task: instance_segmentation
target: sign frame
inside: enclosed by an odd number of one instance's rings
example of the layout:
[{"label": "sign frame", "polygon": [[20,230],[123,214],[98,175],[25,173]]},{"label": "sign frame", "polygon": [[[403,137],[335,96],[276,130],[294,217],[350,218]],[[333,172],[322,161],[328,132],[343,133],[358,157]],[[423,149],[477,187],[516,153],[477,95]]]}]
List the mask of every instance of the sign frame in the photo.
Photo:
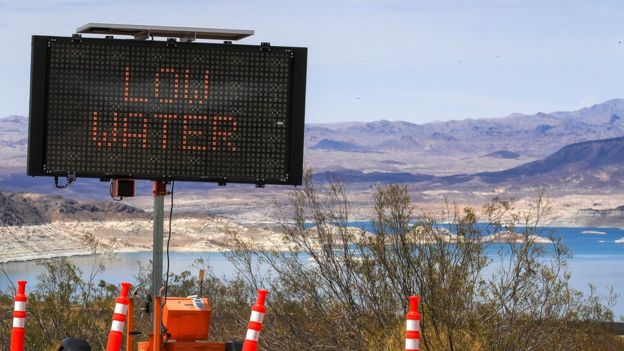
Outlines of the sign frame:
[{"label": "sign frame", "polygon": [[[27,175],[32,176],[46,176],[76,178],[97,178],[104,180],[119,178],[141,179],[163,181],[173,181],[215,182],[224,185],[228,183],[249,183],[261,186],[268,184],[301,185],[303,173],[303,160],[305,117],[306,80],[307,70],[307,48],[301,47],[276,47],[265,44],[259,45],[243,45],[227,43],[190,43],[174,41],[149,41],[126,39],[41,36],[32,36],[30,106],[27,163]],[[50,57],[49,50],[49,44],[51,40],[58,41],[70,41],[77,44],[94,42],[106,45],[117,45],[123,41],[123,45],[161,47],[195,47],[199,45],[215,48],[222,48],[248,50],[258,50],[287,49],[292,50],[291,73],[289,94],[287,144],[286,155],[287,179],[259,179],[211,176],[186,176],[146,174],[103,173],[51,171],[45,169],[48,116],[49,70]]]}]

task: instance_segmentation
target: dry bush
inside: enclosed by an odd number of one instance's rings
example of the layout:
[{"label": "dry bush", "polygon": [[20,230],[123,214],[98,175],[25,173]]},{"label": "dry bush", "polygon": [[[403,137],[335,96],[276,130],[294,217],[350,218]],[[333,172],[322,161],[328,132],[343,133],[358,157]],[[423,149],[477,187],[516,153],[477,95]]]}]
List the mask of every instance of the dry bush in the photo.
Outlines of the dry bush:
[{"label": "dry bush", "polygon": [[[62,339],[73,336],[80,336],[88,339],[95,349],[105,349],[111,315],[111,304],[119,291],[115,286],[97,280],[97,276],[105,269],[103,262],[114,250],[113,246],[100,244],[93,235],[87,235],[82,239],[91,249],[93,264],[88,272],[83,272],[68,260],[64,258],[39,261],[47,270],[37,278],[37,283],[33,286],[28,286],[27,329],[25,344],[25,350],[57,350]],[[13,299],[16,289],[0,293],[0,303],[3,315],[1,322],[0,350],[9,350],[12,321]]]},{"label": "dry bush", "polygon": [[[605,331],[604,324],[613,319],[609,303],[592,295],[586,296],[570,287],[566,260],[569,256],[564,244],[552,235],[553,243],[548,245],[535,243],[535,235],[540,234],[539,222],[547,209],[540,194],[533,209],[523,213],[515,210],[510,203],[496,200],[484,207],[481,216],[473,209],[449,205],[437,220],[417,213],[406,187],[394,185],[379,187],[374,196],[374,215],[371,221],[375,234],[351,228],[350,206],[346,190],[340,183],[318,187],[307,173],[303,187],[293,192],[291,205],[278,212],[288,252],[256,252],[243,241],[237,241],[230,258],[238,267],[243,287],[250,295],[260,285],[270,290],[269,308],[261,343],[265,350],[401,350],[403,346],[404,316],[409,295],[418,294],[422,297],[421,350],[554,350],[581,349],[619,350],[624,346],[621,340]],[[519,234],[502,244],[493,246],[482,241],[483,236],[507,231]],[[485,252],[498,246],[499,255]]]}]

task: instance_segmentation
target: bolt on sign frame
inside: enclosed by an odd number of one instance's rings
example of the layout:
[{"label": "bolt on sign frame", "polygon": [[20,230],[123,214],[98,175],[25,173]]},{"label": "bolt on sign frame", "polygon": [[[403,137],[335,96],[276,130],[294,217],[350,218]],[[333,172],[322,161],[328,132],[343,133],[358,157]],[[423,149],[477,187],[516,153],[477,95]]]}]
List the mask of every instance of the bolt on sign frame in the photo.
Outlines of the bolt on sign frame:
[{"label": "bolt on sign frame", "polygon": [[208,182],[300,185],[302,180],[306,69],[307,65],[307,48],[251,45],[179,42],[174,40],[159,41],[101,38],[32,36],[30,117],[28,154],[28,176],[87,177],[104,179],[125,178],[167,181],[174,180]]}]

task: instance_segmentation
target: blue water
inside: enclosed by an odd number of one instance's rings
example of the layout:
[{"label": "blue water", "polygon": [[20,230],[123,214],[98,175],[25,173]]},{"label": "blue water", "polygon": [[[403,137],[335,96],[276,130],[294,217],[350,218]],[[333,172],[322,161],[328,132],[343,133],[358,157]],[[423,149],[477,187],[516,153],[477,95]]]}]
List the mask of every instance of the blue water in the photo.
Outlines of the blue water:
[{"label": "blue water", "polygon": [[[152,257],[152,252],[137,252],[133,253],[118,253],[111,257],[104,258],[105,271],[99,274],[96,279],[118,284],[123,281],[135,282],[135,275],[139,272],[140,264],[148,265]],[[232,277],[235,273],[234,268],[222,253],[206,252],[186,252],[184,253],[170,253],[170,272],[177,273],[187,270],[197,274],[198,269],[193,267],[195,260],[202,257],[215,273],[221,277]],[[13,281],[20,279],[27,280],[32,288],[36,285],[37,277],[45,271],[45,267],[38,261],[27,261],[6,263],[2,265],[8,277]],[[83,277],[87,277],[100,258],[93,256],[76,256],[68,259],[83,271]],[[9,281],[4,274],[0,278],[0,289],[6,289],[10,287]]]},{"label": "blue water", "polygon": [[[560,228],[550,227],[541,231],[540,236],[548,236],[549,231],[560,237],[570,250],[573,256],[569,261],[569,266],[572,273],[571,283],[573,287],[588,293],[590,283],[596,286],[598,293],[606,296],[611,288],[620,295],[624,295],[624,244],[614,243],[619,239],[624,238],[624,230],[616,228]],[[140,253],[120,253],[113,258],[105,260],[106,270],[97,277],[112,283],[118,283],[122,281],[134,281],[134,275],[139,271],[139,262],[147,264],[151,258],[151,251]],[[206,259],[208,263],[216,274],[227,278],[235,275],[235,269],[221,253],[213,253],[199,252],[195,253],[171,253],[171,272],[179,272],[190,269],[194,274],[198,269],[192,268],[193,262],[200,257]],[[6,263],[3,267],[10,280],[24,279],[28,280],[30,285],[36,284],[36,277],[44,271],[43,267],[37,261]],[[85,273],[89,272],[94,263],[94,257],[88,256],[70,258]],[[624,297],[620,297],[614,309],[617,316],[624,316]],[[7,278],[0,276],[0,289],[6,290],[10,286]],[[365,222],[356,222],[351,224],[370,230],[370,225]],[[606,234],[582,234],[583,230],[601,232]],[[496,244],[489,247],[488,252],[493,255],[496,251]]]}]

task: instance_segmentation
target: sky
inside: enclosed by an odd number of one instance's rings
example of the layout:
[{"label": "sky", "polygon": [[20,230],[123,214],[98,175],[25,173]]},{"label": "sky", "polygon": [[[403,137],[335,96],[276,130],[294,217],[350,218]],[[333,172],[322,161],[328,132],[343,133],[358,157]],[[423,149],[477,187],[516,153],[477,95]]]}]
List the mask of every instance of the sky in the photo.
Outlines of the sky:
[{"label": "sky", "polygon": [[624,1],[526,0],[344,0],[283,1],[279,0],[127,1],[63,0],[0,0],[0,31],[3,42],[0,54],[0,116],[28,114],[30,59],[30,38],[33,34],[70,36],[79,26],[91,22],[125,23],[220,28],[253,29],[257,34],[240,42],[251,45],[270,41],[273,45],[302,46],[309,48],[306,121],[316,123],[351,121],[400,120],[418,123],[451,119],[500,117],[513,113],[534,113],[577,109],[614,98],[624,98]]}]

